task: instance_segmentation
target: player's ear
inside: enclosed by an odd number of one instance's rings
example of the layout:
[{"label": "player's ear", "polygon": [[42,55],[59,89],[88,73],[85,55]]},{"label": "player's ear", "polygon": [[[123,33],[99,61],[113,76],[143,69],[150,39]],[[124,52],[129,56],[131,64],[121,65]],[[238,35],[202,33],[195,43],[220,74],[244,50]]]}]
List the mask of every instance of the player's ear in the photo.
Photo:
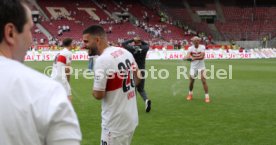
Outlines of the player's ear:
[{"label": "player's ear", "polygon": [[14,39],[16,34],[16,30],[17,31],[14,25],[15,24],[9,23],[5,25],[4,30],[4,38],[8,44],[9,45],[14,45],[15,41]]}]

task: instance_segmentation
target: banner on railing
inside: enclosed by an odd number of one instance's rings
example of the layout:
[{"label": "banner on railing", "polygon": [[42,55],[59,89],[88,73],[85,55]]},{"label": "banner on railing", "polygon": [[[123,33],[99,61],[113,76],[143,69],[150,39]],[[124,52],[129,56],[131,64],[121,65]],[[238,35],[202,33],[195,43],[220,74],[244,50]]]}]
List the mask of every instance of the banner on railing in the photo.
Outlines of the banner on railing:
[{"label": "banner on railing", "polygon": [[214,10],[199,10],[195,12],[198,14],[196,15],[203,16],[216,16],[216,11]]},{"label": "banner on railing", "polygon": [[[247,59],[268,58],[276,58],[276,49],[268,48],[266,49],[251,49],[247,51],[240,52],[239,50],[228,50],[228,51],[220,49],[216,50],[206,50],[205,55],[205,59]],[[183,59],[186,54],[187,56],[187,51],[185,50],[149,50],[147,54],[146,59],[149,60],[166,60]],[[25,61],[53,61],[55,57],[59,52],[60,51],[28,51],[25,57]],[[72,60],[88,60],[88,56],[87,51],[77,51],[73,52]]]}]

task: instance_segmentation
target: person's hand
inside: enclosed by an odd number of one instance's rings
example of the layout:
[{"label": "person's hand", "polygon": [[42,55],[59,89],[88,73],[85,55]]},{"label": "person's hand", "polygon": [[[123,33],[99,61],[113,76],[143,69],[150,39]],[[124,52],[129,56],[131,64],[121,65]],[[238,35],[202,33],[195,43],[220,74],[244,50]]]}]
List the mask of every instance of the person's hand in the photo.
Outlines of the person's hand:
[{"label": "person's hand", "polygon": [[137,36],[136,38],[135,36],[133,40],[136,41],[140,41],[141,40],[140,37]]},{"label": "person's hand", "polygon": [[187,58],[187,61],[193,61],[193,58]]},{"label": "person's hand", "polygon": [[192,57],[185,56],[183,59],[185,61],[192,61]]}]

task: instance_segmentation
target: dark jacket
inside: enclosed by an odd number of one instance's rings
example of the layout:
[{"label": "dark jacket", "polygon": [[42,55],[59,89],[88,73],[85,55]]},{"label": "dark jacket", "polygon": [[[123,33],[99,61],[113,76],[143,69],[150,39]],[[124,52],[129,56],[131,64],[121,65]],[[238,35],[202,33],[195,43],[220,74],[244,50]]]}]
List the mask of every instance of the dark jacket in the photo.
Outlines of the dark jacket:
[{"label": "dark jacket", "polygon": [[141,45],[130,45],[128,44],[134,42],[133,38],[132,40],[128,40],[122,43],[122,46],[126,49],[131,53],[132,53],[139,68],[140,69],[145,69],[145,61],[147,53],[149,49],[149,45],[146,42],[142,41],[141,40]]}]

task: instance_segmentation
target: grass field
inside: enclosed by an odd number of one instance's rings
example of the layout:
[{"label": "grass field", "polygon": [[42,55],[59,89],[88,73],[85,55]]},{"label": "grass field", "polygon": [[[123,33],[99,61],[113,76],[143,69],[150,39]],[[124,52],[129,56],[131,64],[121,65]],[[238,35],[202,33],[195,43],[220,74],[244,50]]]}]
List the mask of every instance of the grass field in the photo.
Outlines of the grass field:
[{"label": "grass field", "polygon": [[[209,60],[205,62],[208,69],[212,64],[217,69],[223,68],[228,70],[228,65],[232,65],[233,69],[233,80],[217,80],[219,79],[208,80],[211,103],[207,105],[204,101],[204,94],[200,80],[196,80],[194,91],[194,101],[188,102],[185,98],[188,92],[188,80],[183,79],[178,81],[176,78],[176,67],[182,65],[188,65],[188,62],[162,60],[158,61],[147,61],[147,68],[153,66],[158,69],[168,69],[170,73],[170,78],[165,80],[157,79],[146,79],[146,90],[153,103],[152,110],[149,114],[144,112],[144,104],[140,96],[138,96],[139,123],[132,141],[132,145],[276,145],[276,59],[268,59],[266,60]],[[72,92],[74,97],[73,104],[79,118],[83,136],[82,145],[95,145],[100,143],[100,139],[101,129],[100,125],[101,121],[101,105],[100,101],[95,100],[91,95],[93,80],[80,77],[75,80],[73,76],[71,79]],[[52,62],[26,62],[27,65],[42,72],[46,66],[50,66]],[[86,69],[88,62],[73,62],[73,68]]]}]

